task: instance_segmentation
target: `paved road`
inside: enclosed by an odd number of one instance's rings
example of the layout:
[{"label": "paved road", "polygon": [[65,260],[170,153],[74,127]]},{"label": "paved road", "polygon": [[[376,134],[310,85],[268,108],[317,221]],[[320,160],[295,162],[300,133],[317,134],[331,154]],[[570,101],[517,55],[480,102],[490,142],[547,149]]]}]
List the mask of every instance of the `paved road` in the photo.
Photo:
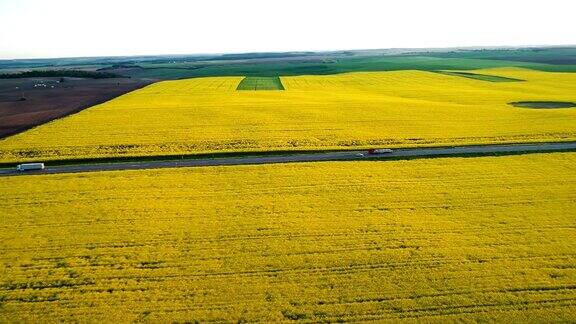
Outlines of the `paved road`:
[{"label": "paved road", "polygon": [[277,155],[212,158],[190,159],[163,161],[144,161],[82,164],[74,165],[53,166],[47,165],[46,169],[39,171],[18,172],[13,169],[0,169],[0,176],[5,176],[41,174],[53,174],[100,171],[149,169],[164,168],[211,166],[262,164],[300,162],[334,161],[380,159],[422,158],[439,156],[489,154],[524,153],[548,151],[549,152],[569,150],[576,150],[576,142],[566,142],[562,143],[521,144],[505,145],[494,145],[424,148],[396,149],[392,153],[378,154],[369,154],[365,151],[348,151]]}]

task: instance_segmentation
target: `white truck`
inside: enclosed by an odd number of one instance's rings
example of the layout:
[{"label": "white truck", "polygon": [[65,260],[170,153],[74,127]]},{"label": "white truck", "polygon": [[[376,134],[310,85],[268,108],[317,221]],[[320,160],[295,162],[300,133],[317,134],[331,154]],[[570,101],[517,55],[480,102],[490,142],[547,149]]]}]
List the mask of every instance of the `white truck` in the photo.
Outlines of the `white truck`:
[{"label": "white truck", "polygon": [[38,170],[42,170],[45,168],[44,163],[23,163],[25,164],[21,164],[17,165],[16,170],[21,172],[26,171]]}]

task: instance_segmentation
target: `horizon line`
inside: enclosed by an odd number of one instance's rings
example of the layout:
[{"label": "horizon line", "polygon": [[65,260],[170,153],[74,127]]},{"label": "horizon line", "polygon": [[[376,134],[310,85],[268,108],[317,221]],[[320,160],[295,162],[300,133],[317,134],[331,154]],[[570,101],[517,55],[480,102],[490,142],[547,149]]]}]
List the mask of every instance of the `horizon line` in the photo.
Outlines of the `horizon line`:
[{"label": "horizon line", "polygon": [[244,54],[271,54],[294,53],[331,53],[349,51],[358,52],[367,51],[390,50],[471,50],[494,49],[518,49],[541,48],[569,48],[576,47],[576,44],[550,44],[528,45],[484,45],[462,46],[432,47],[393,47],[371,48],[347,49],[301,50],[270,51],[220,52],[216,52],[168,54],[137,54],[115,55],[78,56],[32,57],[10,58],[0,58],[0,61],[38,60],[84,59],[109,58],[138,57],[188,57],[199,56],[197,57],[208,56],[239,55]]}]

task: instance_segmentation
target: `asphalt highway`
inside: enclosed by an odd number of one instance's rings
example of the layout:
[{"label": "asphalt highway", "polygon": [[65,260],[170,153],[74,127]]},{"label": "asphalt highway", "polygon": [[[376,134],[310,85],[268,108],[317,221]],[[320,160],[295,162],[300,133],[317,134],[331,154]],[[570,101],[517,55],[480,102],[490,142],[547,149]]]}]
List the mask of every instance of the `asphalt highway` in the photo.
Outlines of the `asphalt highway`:
[{"label": "asphalt highway", "polygon": [[248,165],[280,163],[332,161],[367,160],[374,159],[382,160],[393,159],[477,155],[508,154],[567,151],[576,149],[576,142],[560,142],[558,143],[546,143],[524,144],[467,146],[449,147],[394,149],[391,153],[375,154],[370,154],[366,151],[349,151],[327,152],[301,153],[277,155],[245,156],[235,157],[180,159],[182,160],[166,160],[148,161],[87,163],[83,164],[51,166],[48,161],[44,170],[39,170],[19,172],[14,169],[0,169],[0,176],[30,175],[37,174],[54,174],[105,171],[190,167]]}]

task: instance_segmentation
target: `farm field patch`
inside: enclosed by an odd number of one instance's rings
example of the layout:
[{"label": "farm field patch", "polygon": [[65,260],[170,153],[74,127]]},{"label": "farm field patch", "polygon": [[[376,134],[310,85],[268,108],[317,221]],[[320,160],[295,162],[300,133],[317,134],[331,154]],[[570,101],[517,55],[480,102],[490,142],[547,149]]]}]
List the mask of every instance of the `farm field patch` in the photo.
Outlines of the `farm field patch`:
[{"label": "farm field patch", "polygon": [[238,84],[237,90],[285,90],[279,77],[246,77]]},{"label": "farm field patch", "polygon": [[37,78],[7,79],[0,80],[0,138],[22,131],[60,117],[76,112],[150,84],[152,80],[120,79],[92,79],[64,78],[65,82],[60,82],[60,78],[35,77]]},{"label": "farm field patch", "polygon": [[492,75],[481,74],[468,72],[456,71],[437,71],[435,72],[450,75],[459,76],[467,78],[480,80],[484,81],[495,82],[517,82],[522,81],[524,80],[517,79],[498,76]]},{"label": "farm field patch", "polygon": [[322,76],[281,77],[285,91],[236,91],[242,77],[203,78],[160,82],[60,120],[54,121],[4,140],[0,141],[0,162],[97,157],[137,156],[224,152],[348,149],[378,147],[404,147],[576,140],[576,109],[557,109],[543,110],[512,107],[507,103],[522,101],[562,101],[573,102],[576,91],[576,74],[543,72],[521,69],[479,69],[475,73],[525,80],[521,82],[487,82],[448,75],[419,71],[369,72]]},{"label": "farm field patch", "polygon": [[262,321],[303,320],[307,321],[398,320],[443,321],[450,320],[515,322],[534,321],[575,321],[576,293],[576,225],[573,212],[576,208],[576,153],[554,153],[504,157],[462,158],[384,162],[337,162],[88,173],[0,178],[0,308],[0,322],[62,321],[72,318],[78,321],[178,321]]},{"label": "farm field patch", "polygon": [[522,101],[518,102],[509,103],[513,106],[518,107],[538,109],[552,109],[567,108],[571,108],[576,107],[576,103],[570,102],[564,102],[544,101]]},{"label": "farm field patch", "polygon": [[[259,59],[233,60],[222,60],[177,64],[141,64],[142,68],[129,70],[125,72],[133,77],[176,79],[198,77],[227,76],[270,76],[321,75],[365,71],[382,71],[415,70],[429,71],[444,70],[468,70],[503,67],[520,67],[542,71],[571,72],[576,72],[576,64],[548,64],[546,59],[541,62],[526,62],[512,58],[512,60],[500,59],[453,57],[434,57],[434,53],[430,53],[431,56],[359,56],[348,57],[315,55],[307,57],[277,58],[272,61]],[[565,58],[558,60],[565,63],[573,62],[574,55],[567,52]],[[549,58],[549,63],[555,63],[553,59],[558,59],[558,53],[553,53]]]}]

